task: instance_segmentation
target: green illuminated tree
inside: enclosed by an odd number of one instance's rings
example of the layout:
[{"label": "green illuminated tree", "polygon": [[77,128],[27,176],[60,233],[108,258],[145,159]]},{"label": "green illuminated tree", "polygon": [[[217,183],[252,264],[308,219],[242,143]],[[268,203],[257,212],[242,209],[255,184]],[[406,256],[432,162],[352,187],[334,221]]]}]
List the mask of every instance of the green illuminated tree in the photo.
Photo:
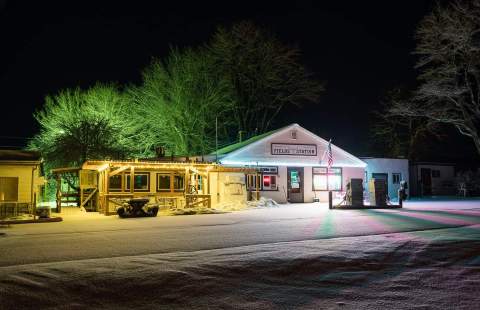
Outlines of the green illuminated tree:
[{"label": "green illuminated tree", "polygon": [[182,155],[194,155],[207,154],[215,148],[215,117],[219,119],[219,131],[221,141],[225,136],[225,129],[228,125],[228,116],[231,112],[232,102],[232,91],[229,82],[211,69],[213,65],[210,58],[206,56],[205,51],[200,49],[188,49],[184,51],[173,49],[166,60],[154,60],[143,73],[143,83],[137,87],[130,87],[127,93],[134,104],[134,115],[136,119],[137,130],[141,135],[141,140],[144,154],[152,153],[155,148],[160,146],[164,147],[169,154]]},{"label": "green illuminated tree", "polygon": [[133,121],[130,115],[129,105],[125,98],[114,85],[97,85],[87,90],[75,89],[69,89],[62,91],[56,95],[47,97],[43,109],[34,115],[40,126],[40,133],[35,136],[28,148],[39,150],[49,167],[80,165],[86,160],[91,159],[122,158],[135,153],[134,132]]},{"label": "green illuminated tree", "polygon": [[261,133],[269,129],[278,113],[287,105],[300,105],[307,102],[317,102],[320,94],[324,90],[323,85],[314,79],[301,63],[299,49],[285,45],[272,34],[264,29],[259,28],[250,22],[241,22],[229,28],[219,27],[208,46],[212,58],[215,64],[213,68],[217,70],[220,75],[226,75],[230,81],[234,89],[235,98],[232,117],[238,130],[248,133],[256,132]]}]

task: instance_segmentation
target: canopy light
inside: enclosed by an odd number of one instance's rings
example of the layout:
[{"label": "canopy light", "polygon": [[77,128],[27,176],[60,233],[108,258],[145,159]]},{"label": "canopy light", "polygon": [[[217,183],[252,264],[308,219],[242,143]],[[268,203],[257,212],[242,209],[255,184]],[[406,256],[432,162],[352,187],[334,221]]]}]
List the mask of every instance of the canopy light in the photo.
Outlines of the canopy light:
[{"label": "canopy light", "polygon": [[[291,162],[271,161],[265,162],[267,161],[239,161],[227,160],[222,160],[220,163],[223,165],[238,166],[279,166],[302,167],[309,167],[326,166],[318,162]],[[368,165],[365,163],[354,164],[348,163],[334,162],[334,166],[341,167],[347,167],[364,168]]]}]

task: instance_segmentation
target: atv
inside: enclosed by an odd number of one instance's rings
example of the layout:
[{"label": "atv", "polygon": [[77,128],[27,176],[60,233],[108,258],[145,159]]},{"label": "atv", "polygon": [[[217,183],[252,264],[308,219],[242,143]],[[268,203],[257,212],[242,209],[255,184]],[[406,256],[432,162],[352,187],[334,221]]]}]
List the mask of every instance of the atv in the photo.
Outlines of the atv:
[{"label": "atv", "polygon": [[129,200],[127,204],[117,209],[117,213],[121,218],[142,217],[156,217],[159,209],[158,205],[148,205],[150,199],[144,198],[134,198]]}]

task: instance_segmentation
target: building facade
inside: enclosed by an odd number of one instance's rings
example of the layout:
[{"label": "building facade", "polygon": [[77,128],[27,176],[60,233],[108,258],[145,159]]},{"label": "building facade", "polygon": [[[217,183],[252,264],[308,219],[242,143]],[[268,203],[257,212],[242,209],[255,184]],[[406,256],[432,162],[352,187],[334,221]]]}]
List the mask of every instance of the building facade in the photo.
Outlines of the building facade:
[{"label": "building facade", "polygon": [[409,163],[408,159],[390,158],[384,158],[362,157],[361,159],[367,164],[366,171],[365,169],[364,187],[366,190],[369,180],[374,179],[383,179],[386,181],[388,194],[390,199],[394,200],[398,200],[398,189],[399,191],[401,181],[406,181],[408,185],[407,192],[406,190],[408,196],[410,187],[409,180]]},{"label": "building facade", "polygon": [[32,206],[35,202],[40,200],[43,191],[44,183],[44,179],[42,175],[41,162],[40,154],[36,152],[7,149],[0,149],[0,204],[10,206],[19,204]]},{"label": "building facade", "polygon": [[410,165],[410,172],[411,194],[415,196],[450,195],[454,195],[457,194],[457,189],[455,183],[455,165],[450,163],[420,162],[415,162]]},{"label": "building facade", "polygon": [[255,168],[260,172],[258,176],[252,175],[247,176],[246,184],[247,188],[259,188],[260,196],[272,199],[280,203],[290,202],[294,203],[320,201],[328,202],[328,192],[332,191],[335,197],[343,197],[347,183],[353,178],[364,179],[366,163],[331,143],[333,163],[329,169],[327,162],[329,142],[321,138],[297,124],[293,124],[218,150],[217,156],[221,165],[228,167],[246,167]]}]

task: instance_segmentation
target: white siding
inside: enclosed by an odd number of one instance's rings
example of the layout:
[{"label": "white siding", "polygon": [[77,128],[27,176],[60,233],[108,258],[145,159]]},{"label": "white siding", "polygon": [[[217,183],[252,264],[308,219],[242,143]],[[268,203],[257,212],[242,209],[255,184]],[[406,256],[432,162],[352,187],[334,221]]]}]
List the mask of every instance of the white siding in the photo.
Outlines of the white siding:
[{"label": "white siding", "polygon": [[[278,190],[274,191],[262,191],[260,196],[273,199],[280,203],[287,203],[287,167],[304,167],[303,184],[304,202],[313,202],[315,196],[324,202],[328,201],[328,191],[313,191],[313,182],[312,171],[313,167],[326,166],[327,160],[325,153],[328,146],[328,142],[296,124],[294,124],[277,131],[266,137],[241,148],[226,155],[220,160],[224,165],[237,166],[247,166],[254,167],[273,166],[278,167],[278,176],[277,178]],[[363,180],[365,163],[354,156],[332,144],[333,166],[342,168],[342,191],[339,193],[343,194],[347,183],[353,178],[359,178]],[[316,156],[294,155],[273,155],[271,151],[272,143],[285,144],[300,144],[315,145],[317,152]],[[292,139],[292,131],[296,131],[296,139]]]},{"label": "white siding", "polygon": [[[372,178],[372,173],[384,173],[388,174],[388,186],[389,196],[392,200],[393,198],[398,199],[398,190],[401,184],[393,184],[393,173],[401,173],[401,180],[409,181],[409,166],[408,159],[377,158],[363,158],[362,160],[367,163],[367,179],[364,181],[367,182]],[[409,193],[407,189],[407,194]]]}]

